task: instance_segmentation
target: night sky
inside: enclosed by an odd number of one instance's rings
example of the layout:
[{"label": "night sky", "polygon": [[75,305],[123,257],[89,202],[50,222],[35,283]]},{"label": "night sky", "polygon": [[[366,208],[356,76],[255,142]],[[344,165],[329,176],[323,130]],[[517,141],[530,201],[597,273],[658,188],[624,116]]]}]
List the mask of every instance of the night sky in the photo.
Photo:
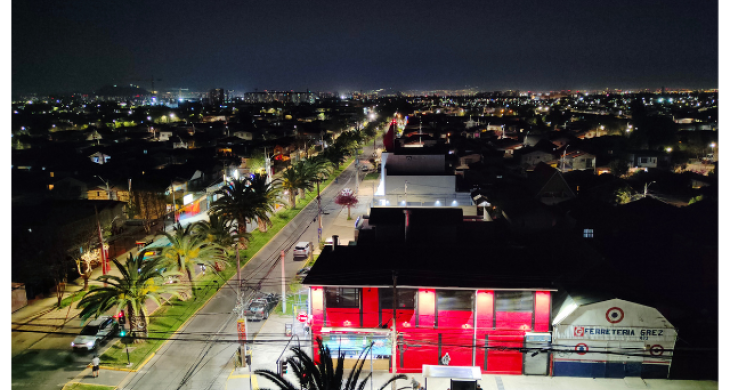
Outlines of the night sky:
[{"label": "night sky", "polygon": [[14,0],[12,6],[12,93],[92,91],[106,84],[137,84],[149,90],[152,75],[158,90],[185,88],[203,90],[219,87],[238,91],[285,90],[454,89],[470,86],[485,90],[539,90],[621,88],[718,88],[718,1],[579,0],[575,1],[368,1],[179,1],[97,0],[66,1]]}]

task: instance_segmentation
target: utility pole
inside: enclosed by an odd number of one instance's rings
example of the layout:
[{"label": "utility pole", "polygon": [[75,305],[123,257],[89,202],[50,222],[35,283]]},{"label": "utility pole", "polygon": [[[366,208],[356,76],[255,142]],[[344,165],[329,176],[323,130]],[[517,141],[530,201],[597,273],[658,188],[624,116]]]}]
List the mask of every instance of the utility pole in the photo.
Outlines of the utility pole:
[{"label": "utility pole", "polygon": [[[397,304],[397,271],[393,270],[392,272],[393,288],[393,303],[392,307],[393,313],[392,321],[391,342],[391,366],[392,374],[395,375],[397,371],[396,357],[397,355],[397,339],[396,326]],[[396,385],[394,380],[392,383],[391,390],[396,390]]]},{"label": "utility pole", "polygon": [[317,215],[318,223],[318,236],[317,234],[318,239],[317,244],[319,245],[320,242],[322,242],[323,227],[322,216],[321,198],[320,193],[320,182],[318,178],[317,183],[317,203],[318,211]]},{"label": "utility pole", "polygon": [[173,205],[173,225],[177,222],[176,205],[175,199],[174,188],[173,182],[171,180],[171,190]]},{"label": "utility pole", "polygon": [[[105,276],[107,272],[107,266],[106,255],[104,249],[104,245],[102,232],[99,221],[97,208],[95,205],[95,211],[97,226],[99,243],[100,247],[100,255],[102,262],[102,272]],[[106,283],[103,284],[106,286]]]},{"label": "utility pole", "polygon": [[286,313],[286,304],[285,283],[285,257],[286,253],[283,249],[281,252],[281,278],[282,300],[283,304],[282,306],[282,310],[285,315]]},{"label": "utility pole", "polygon": [[[244,292],[243,292],[241,276],[240,251],[239,242],[236,242],[235,246],[237,271],[237,286],[238,284],[237,299],[238,319],[237,323],[239,339],[240,343],[238,353],[241,359],[241,365],[246,364],[246,357],[248,354],[248,347],[247,343],[248,339],[247,325],[247,321],[244,314],[245,310]],[[249,363],[249,370],[251,369]]]}]

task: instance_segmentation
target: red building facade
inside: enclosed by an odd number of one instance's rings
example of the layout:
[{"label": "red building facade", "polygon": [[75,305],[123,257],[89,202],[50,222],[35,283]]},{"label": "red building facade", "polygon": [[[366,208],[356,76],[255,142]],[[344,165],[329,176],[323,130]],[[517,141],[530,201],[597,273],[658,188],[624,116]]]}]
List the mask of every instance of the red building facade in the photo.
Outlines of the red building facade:
[{"label": "red building facade", "polygon": [[[396,328],[398,336],[396,355],[397,373],[420,373],[423,364],[443,364],[445,355],[449,365],[481,367],[483,373],[500,374],[522,374],[524,353],[518,349],[523,348],[526,335],[530,333],[546,333],[550,331],[551,315],[551,290],[537,290],[473,288],[438,288],[399,286],[397,292]],[[381,360],[390,359],[390,328],[393,315],[393,289],[387,286],[324,286],[310,285],[310,323],[313,339],[321,338],[334,350],[349,351],[348,357],[356,357],[363,348],[373,342],[373,355]]]}]

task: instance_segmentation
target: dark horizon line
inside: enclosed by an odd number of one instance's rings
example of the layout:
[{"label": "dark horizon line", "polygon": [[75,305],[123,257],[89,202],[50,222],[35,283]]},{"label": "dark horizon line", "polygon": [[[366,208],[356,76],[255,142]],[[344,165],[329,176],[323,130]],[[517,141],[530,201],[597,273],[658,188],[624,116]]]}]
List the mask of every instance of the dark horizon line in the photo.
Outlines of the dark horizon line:
[{"label": "dark horizon line", "polygon": [[[655,87],[627,88],[620,88],[604,87],[600,88],[542,89],[485,89],[481,88],[475,89],[477,93],[500,91],[514,91],[538,93],[566,91],[572,92],[591,91],[648,91],[657,90],[678,91],[719,90],[719,87],[697,87],[693,88],[679,87],[674,86],[668,87],[666,85]],[[242,93],[257,92],[327,92],[334,93],[359,92],[367,93],[379,90],[400,92],[409,91],[462,91],[472,89],[468,87],[462,88],[407,88],[349,89],[344,88],[330,89],[265,89],[257,88],[254,90],[246,90]],[[53,95],[64,96],[75,94],[91,94],[102,88],[114,85],[110,84],[95,89],[91,91],[85,91],[81,89],[71,92],[67,91],[61,92],[57,91],[51,92],[12,92],[13,97],[17,97],[22,95],[53,96]],[[206,93],[219,87],[212,87],[191,92],[198,93],[202,92]],[[157,91],[172,92],[180,91],[178,89],[171,89],[161,88]],[[140,87],[139,89],[149,92],[148,88]],[[118,88],[129,88],[128,86]]]}]

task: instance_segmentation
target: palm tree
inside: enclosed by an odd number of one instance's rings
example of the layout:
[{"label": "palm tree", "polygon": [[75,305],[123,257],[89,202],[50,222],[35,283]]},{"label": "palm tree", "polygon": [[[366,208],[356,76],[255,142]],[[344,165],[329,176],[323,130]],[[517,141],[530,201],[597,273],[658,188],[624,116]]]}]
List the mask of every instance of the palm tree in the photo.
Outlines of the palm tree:
[{"label": "palm tree", "polygon": [[208,242],[205,236],[194,234],[194,231],[198,229],[195,223],[189,225],[184,228],[179,223],[172,234],[165,232],[161,233],[171,242],[169,246],[164,247],[160,256],[164,264],[179,272],[185,272],[193,295],[195,298],[195,288],[193,274],[195,265],[200,264],[213,268],[225,259],[223,248],[218,244]]},{"label": "palm tree", "polygon": [[269,216],[275,211],[275,206],[278,202],[278,198],[281,191],[281,185],[279,180],[275,180],[267,184],[268,177],[264,174],[260,174],[256,173],[252,178],[248,180],[249,186],[249,190],[253,193],[255,200],[254,214],[257,219],[257,223],[260,231],[265,232],[272,224]]},{"label": "palm tree", "polygon": [[338,145],[334,145],[325,149],[321,156],[326,159],[338,169],[340,168],[340,164],[346,160],[346,153],[345,148],[343,148]]},{"label": "palm tree", "polygon": [[256,200],[253,193],[249,188],[246,179],[231,180],[228,184],[215,193],[220,196],[212,205],[210,214],[223,215],[236,220],[236,226],[239,237],[244,240],[242,241],[245,248],[247,241],[246,236],[246,226],[248,221],[257,217],[256,208]]},{"label": "palm tree", "polygon": [[[369,373],[362,381],[360,377],[365,361],[372,348],[372,344],[363,350],[357,360],[353,369],[344,382],[344,365],[345,353],[338,352],[336,367],[333,361],[329,347],[325,346],[319,336],[316,341],[318,345],[320,364],[316,364],[303,350],[297,347],[291,347],[294,356],[289,357],[286,361],[291,367],[300,385],[296,387],[292,382],[269,370],[256,370],[255,373],[275,383],[279,390],[297,390],[304,388],[311,390],[363,390],[373,374]],[[392,377],[378,389],[383,390],[394,381],[407,379],[407,375],[399,374]],[[398,390],[410,389],[411,386],[398,388]]]},{"label": "palm tree", "polygon": [[299,168],[298,170],[299,164],[294,164],[282,173],[281,180],[281,187],[289,192],[289,199],[291,207],[295,209],[296,203],[296,192],[302,185],[302,178],[301,171]]},{"label": "palm tree", "polygon": [[314,158],[309,160],[311,164],[315,165],[311,168],[314,172],[315,180],[317,188],[317,196],[318,202],[320,199],[320,188],[319,184],[323,181],[330,175],[334,172],[334,165],[325,158],[321,156],[318,156]]},{"label": "palm tree", "polygon": [[310,190],[314,188],[314,184],[326,178],[332,171],[329,164],[317,159],[308,159],[303,161],[300,167],[300,172],[302,181],[302,185],[299,189],[301,198],[304,199],[305,195],[305,190]]},{"label": "palm tree", "polygon": [[179,298],[181,286],[174,284],[164,284],[165,277],[177,275],[180,273],[170,271],[164,272],[160,271],[161,259],[144,259],[144,252],[140,252],[135,259],[131,254],[124,267],[116,258],[111,260],[119,270],[122,276],[117,276],[109,274],[98,277],[99,282],[106,283],[103,287],[93,286],[76,307],[83,309],[80,314],[83,321],[93,315],[95,318],[113,308],[117,311],[125,310],[130,321],[130,329],[133,336],[146,333],[149,315],[146,306],[147,300],[153,300],[159,307],[165,293]]},{"label": "palm tree", "polygon": [[[233,221],[225,215],[218,215],[214,214],[209,216],[209,221],[201,221],[196,224],[193,234],[202,235],[207,242],[216,243],[223,247],[229,247],[238,241],[239,236],[233,229]],[[250,238],[250,234],[246,233],[245,239],[247,242]]]}]

